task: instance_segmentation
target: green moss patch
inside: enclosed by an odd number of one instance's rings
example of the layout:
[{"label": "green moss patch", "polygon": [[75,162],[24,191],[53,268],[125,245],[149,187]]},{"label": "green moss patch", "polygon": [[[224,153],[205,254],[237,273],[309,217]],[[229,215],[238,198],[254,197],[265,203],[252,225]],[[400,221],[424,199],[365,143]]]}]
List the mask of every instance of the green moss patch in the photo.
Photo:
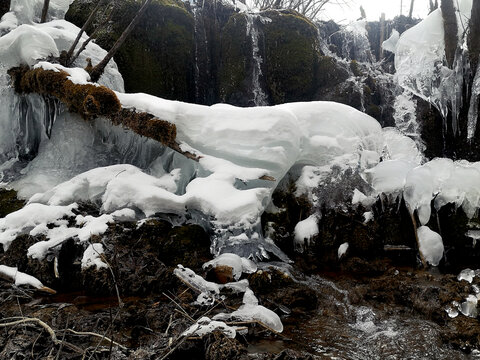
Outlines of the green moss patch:
[{"label": "green moss patch", "polygon": [[[181,1],[169,0],[154,0],[138,24],[114,57],[125,82],[125,88],[127,92],[143,92],[170,99],[186,101],[192,101],[194,94],[194,23],[193,18]],[[105,49],[110,49],[133,18],[141,6],[140,2],[132,0],[121,1],[113,14],[112,19],[108,27],[99,32],[96,42]],[[65,18],[78,26],[82,26],[96,2],[92,1],[82,1],[76,0],[71,6]],[[104,11],[100,10],[91,28],[86,31],[91,34],[94,28],[101,22]]]}]

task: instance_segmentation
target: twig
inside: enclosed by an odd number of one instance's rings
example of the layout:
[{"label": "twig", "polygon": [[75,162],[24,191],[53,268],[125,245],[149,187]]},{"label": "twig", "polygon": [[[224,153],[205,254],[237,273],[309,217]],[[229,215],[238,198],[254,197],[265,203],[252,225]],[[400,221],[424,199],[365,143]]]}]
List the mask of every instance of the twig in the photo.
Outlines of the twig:
[{"label": "twig", "polygon": [[[4,323],[0,323],[0,328],[22,324],[31,323],[37,324],[47,331],[50,337],[55,345],[61,345],[63,342],[64,346],[65,346],[78,353],[83,353],[82,349],[70,343],[59,340],[58,339],[54,331],[51,327],[41,320],[37,318],[27,318],[25,317],[18,320]],[[1,320],[6,320],[5,318]],[[17,318],[19,317],[14,317]]]},{"label": "twig", "polygon": [[172,298],[170,296],[163,292],[162,294],[165,296],[177,306],[183,313],[185,315],[191,319],[195,322],[188,314],[183,307]]},{"label": "twig", "polygon": [[[55,360],[58,360],[63,349],[63,346],[65,338],[66,331],[64,331],[62,338],[62,342],[59,349],[57,354]],[[69,328],[68,327],[69,316],[67,316],[65,328],[65,330]]]},{"label": "twig", "polygon": [[100,338],[108,342],[112,343],[117,346],[124,350],[128,350],[126,349],[128,348],[120,344],[105,336],[103,336],[100,334],[92,332],[81,332],[73,330],[68,328],[69,329],[65,329],[65,332],[68,332],[67,331],[76,335],[85,336],[92,336]]}]

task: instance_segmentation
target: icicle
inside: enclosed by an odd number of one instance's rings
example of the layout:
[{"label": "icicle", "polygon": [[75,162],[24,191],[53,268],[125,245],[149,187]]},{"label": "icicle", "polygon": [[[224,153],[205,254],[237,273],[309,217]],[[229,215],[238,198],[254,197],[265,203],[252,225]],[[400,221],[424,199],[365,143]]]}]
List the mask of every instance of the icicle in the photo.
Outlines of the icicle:
[{"label": "icicle", "polygon": [[258,45],[259,32],[257,27],[254,21],[261,16],[246,13],[248,14],[245,14],[247,23],[246,28],[247,36],[250,36],[252,44],[252,57],[254,65],[252,75],[252,81],[253,101],[256,106],[264,106],[268,105],[267,96],[263,90],[260,85],[260,76],[262,76],[262,72],[261,67],[263,60],[260,54],[259,43]]},{"label": "icicle", "polygon": [[472,84],[471,97],[470,104],[468,113],[467,132],[467,139],[472,140],[475,134],[478,116],[478,105],[480,94],[480,65],[478,65],[476,73]]}]

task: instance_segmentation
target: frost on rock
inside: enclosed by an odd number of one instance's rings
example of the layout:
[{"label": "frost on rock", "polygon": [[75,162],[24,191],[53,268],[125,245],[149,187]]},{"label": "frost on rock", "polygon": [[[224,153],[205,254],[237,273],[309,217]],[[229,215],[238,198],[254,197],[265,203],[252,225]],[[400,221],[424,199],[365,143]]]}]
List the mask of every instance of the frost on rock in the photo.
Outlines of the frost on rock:
[{"label": "frost on rock", "polygon": [[101,256],[104,252],[103,245],[100,243],[95,243],[89,245],[85,251],[82,258],[81,262],[81,266],[82,270],[84,270],[94,266],[97,270],[103,268],[108,268],[107,264],[103,261]]},{"label": "frost on rock", "polygon": [[417,233],[419,241],[419,250],[427,262],[433,266],[437,266],[442,258],[443,258],[444,248],[443,242],[441,236],[437,233],[431,230],[426,226],[422,226],[417,229]]}]

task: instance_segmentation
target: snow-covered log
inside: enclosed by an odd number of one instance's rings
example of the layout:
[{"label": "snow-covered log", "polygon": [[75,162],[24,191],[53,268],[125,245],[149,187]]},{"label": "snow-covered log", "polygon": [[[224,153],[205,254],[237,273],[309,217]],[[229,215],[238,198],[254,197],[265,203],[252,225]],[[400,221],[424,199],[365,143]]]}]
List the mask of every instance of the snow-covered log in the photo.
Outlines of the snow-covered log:
[{"label": "snow-covered log", "polygon": [[33,68],[22,66],[12,68],[7,72],[11,77],[16,92],[22,94],[36,93],[42,95],[55,97],[68,107],[69,111],[80,114],[83,118],[88,120],[101,116],[109,118],[114,125],[121,125],[144,137],[151,138],[194,160],[198,160],[196,156],[188,152],[182,151],[176,140],[177,133],[175,124],[158,118],[146,112],[138,112],[133,109],[123,109],[114,91],[106,87],[91,83],[72,74],[72,70],[82,71],[82,69],[70,69],[45,63],[44,65]]}]

